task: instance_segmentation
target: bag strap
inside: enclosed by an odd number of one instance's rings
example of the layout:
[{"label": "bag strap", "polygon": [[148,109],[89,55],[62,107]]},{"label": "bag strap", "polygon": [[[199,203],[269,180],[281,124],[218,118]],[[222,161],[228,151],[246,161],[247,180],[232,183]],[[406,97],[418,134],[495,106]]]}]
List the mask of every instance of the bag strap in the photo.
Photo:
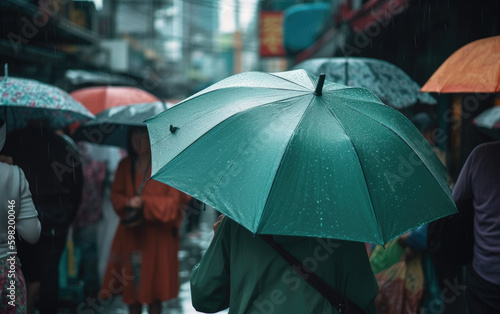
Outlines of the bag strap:
[{"label": "bag strap", "polygon": [[283,257],[296,273],[300,275],[304,280],[316,290],[326,299],[331,303],[331,305],[341,313],[364,314],[365,312],[352,302],[340,294],[312,271],[277,243],[273,239],[271,235],[259,235]]},{"label": "bag strap", "polygon": [[[144,173],[143,179],[139,187],[137,194],[137,196],[141,196],[144,188],[145,182],[147,181],[147,177],[146,177],[149,171],[151,165],[151,161],[150,159]],[[135,189],[135,161],[137,161],[133,159],[131,163],[131,172],[132,184],[134,187]]]}]

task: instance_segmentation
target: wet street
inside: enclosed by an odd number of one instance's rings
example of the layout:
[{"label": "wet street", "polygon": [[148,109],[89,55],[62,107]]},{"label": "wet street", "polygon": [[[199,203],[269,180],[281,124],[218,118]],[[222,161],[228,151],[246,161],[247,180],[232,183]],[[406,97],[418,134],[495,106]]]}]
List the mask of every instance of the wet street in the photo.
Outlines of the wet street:
[{"label": "wet street", "polygon": [[[179,275],[180,283],[180,290],[178,298],[164,303],[162,313],[177,314],[183,314],[200,313],[195,310],[191,304],[191,299],[189,279],[191,271],[194,265],[200,261],[202,255],[209,245],[213,235],[212,227],[215,220],[216,215],[214,211],[210,209],[201,213],[199,229],[200,227],[200,233],[184,234],[181,241],[181,248],[178,254],[180,265],[180,271]],[[98,304],[93,308],[89,306],[82,308],[78,312],[78,309],[62,308],[58,311],[58,314],[82,313],[88,314],[95,313],[124,314],[128,314],[128,306],[121,301],[121,296],[115,296],[112,301],[106,304]],[[147,314],[147,307],[143,307],[143,314]],[[220,313],[227,313],[227,311],[219,312]]]},{"label": "wet street", "polygon": [[[212,210],[208,210],[201,213],[200,222],[200,232],[196,235],[183,235],[181,242],[181,248],[178,254],[180,271],[179,276],[181,286],[178,298],[164,303],[162,313],[169,314],[184,314],[201,313],[194,309],[191,303],[191,297],[189,279],[193,266],[199,262],[204,252],[208,247],[213,235],[212,226],[215,220],[216,214]],[[121,297],[117,295],[110,304],[103,309],[101,313],[120,314],[124,314],[128,313],[128,309],[126,305],[121,302]],[[147,308],[143,307],[143,314],[147,314]],[[220,313],[227,313],[227,311],[219,312]]]}]

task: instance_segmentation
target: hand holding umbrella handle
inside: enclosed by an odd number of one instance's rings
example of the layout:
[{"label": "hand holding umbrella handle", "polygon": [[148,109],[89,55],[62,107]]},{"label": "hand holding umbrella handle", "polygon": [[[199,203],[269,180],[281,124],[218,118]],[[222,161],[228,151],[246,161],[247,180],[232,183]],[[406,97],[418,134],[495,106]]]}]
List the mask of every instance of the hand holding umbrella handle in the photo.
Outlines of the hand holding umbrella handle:
[{"label": "hand holding umbrella handle", "polygon": [[138,208],[142,206],[142,200],[140,196],[134,196],[128,201],[127,205],[131,206],[132,207]]},{"label": "hand holding umbrella handle", "polygon": [[219,227],[225,217],[224,213],[223,215],[222,213],[218,218],[218,220],[214,223],[213,227],[214,233],[215,235],[215,233]]}]

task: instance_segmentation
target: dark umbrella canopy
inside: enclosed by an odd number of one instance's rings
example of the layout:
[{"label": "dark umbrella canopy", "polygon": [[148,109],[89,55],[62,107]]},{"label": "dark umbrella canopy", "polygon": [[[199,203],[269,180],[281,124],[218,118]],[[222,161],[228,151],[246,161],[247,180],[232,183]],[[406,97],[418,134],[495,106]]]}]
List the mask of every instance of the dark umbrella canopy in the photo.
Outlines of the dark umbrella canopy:
[{"label": "dark umbrella canopy", "polygon": [[350,86],[366,88],[373,92],[382,102],[392,107],[400,110],[411,106],[417,103],[423,103],[432,105],[438,103],[429,93],[420,93],[420,86],[407,75],[404,71],[392,64],[382,60],[366,58],[340,58],[320,58],[307,60],[295,66],[294,69],[304,69],[317,75],[325,72],[328,81]]},{"label": "dark umbrella canopy", "polygon": [[484,133],[496,139],[500,140],[500,106],[496,106],[487,110],[486,110],[476,117],[473,121],[474,125],[480,130]]},{"label": "dark umbrella canopy", "polygon": [[113,107],[105,110],[96,115],[96,119],[85,124],[76,130],[72,138],[76,141],[86,141],[97,144],[117,146],[124,148],[127,146],[127,137],[128,131],[131,126],[142,126],[146,127],[145,120],[154,116],[164,111],[169,108],[168,104],[159,101],[157,102],[137,104]]}]

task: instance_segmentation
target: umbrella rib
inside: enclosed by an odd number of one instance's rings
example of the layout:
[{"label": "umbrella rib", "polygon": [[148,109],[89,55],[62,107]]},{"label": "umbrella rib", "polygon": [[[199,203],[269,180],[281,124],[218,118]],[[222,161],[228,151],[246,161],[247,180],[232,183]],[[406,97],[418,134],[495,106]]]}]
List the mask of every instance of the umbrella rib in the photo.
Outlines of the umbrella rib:
[{"label": "umbrella rib", "polygon": [[[267,204],[268,204],[269,199],[275,185],[277,176],[280,170],[287,152],[289,150],[292,140],[293,139],[300,124],[306,114],[307,111],[313,102],[316,96],[312,97],[309,103],[302,116],[298,122],[295,128],[290,136],[287,144],[282,155],[278,168],[276,170],[274,178],[265,201],[264,208],[262,212],[261,218],[263,217],[266,212],[268,208]],[[258,224],[257,222],[257,228],[260,224],[261,219],[260,218]]]},{"label": "umbrella rib", "polygon": [[[397,109],[382,102],[378,97],[373,94],[379,101],[378,102],[376,101],[371,100],[363,99],[363,102],[368,102],[374,104],[381,105],[392,109],[397,111]],[[342,91],[350,89],[366,90],[370,91],[366,88],[360,87],[349,87],[345,88],[332,90],[327,91],[330,93],[334,93],[338,91]],[[337,96],[336,94],[336,97],[342,98],[346,98],[352,100],[356,100],[356,99],[348,97],[341,95]]]},{"label": "umbrella rib", "polygon": [[[222,181],[224,177],[229,171],[235,163],[238,158],[242,155],[245,150],[243,148],[241,151],[231,164],[226,170],[212,190],[208,195],[207,198],[211,195],[212,195],[215,189]],[[249,108],[243,111],[238,112],[232,115],[231,117],[232,117],[252,109],[271,104],[272,103],[265,103],[255,107]],[[204,135],[213,130],[216,126],[230,118],[230,117],[229,117],[219,123],[206,132],[205,131]],[[285,99],[284,99],[280,101],[284,101],[298,97],[296,96]],[[288,142],[285,151],[288,150],[289,144],[291,142]],[[174,159],[178,157],[182,153],[181,151]],[[272,189],[273,184],[274,186],[274,179],[270,190],[271,191]],[[269,197],[269,194],[266,200],[266,204]],[[247,147],[251,144],[249,143],[245,146]],[[292,135],[292,138],[294,133],[295,135],[295,129]],[[280,166],[283,159],[283,156],[281,161],[280,162]],[[258,226],[260,222],[260,219],[257,225]],[[198,141],[201,137],[194,142]],[[303,116],[301,119],[302,120]]]},{"label": "umbrella rib", "polygon": [[373,205],[373,200],[371,192],[368,186],[368,182],[367,180],[365,171],[362,165],[360,157],[357,149],[356,146],[349,135],[343,124],[334,113],[329,106],[326,105],[325,101],[321,98],[322,103],[337,121],[344,131],[345,134],[348,135],[349,140],[353,148],[357,158],[359,162],[360,167],[363,174],[363,177],[366,184],[365,184],[370,200],[370,205],[372,209],[372,211],[377,222],[377,224],[380,234],[382,237],[382,241],[384,241],[384,234],[382,229],[380,225],[380,221]]},{"label": "umbrella rib", "polygon": [[[184,103],[189,101],[189,102],[202,96],[208,95],[214,92],[222,91],[224,90],[241,88],[250,89],[272,89],[276,90],[293,91],[300,92],[309,93],[312,91],[310,90],[304,90],[284,88],[262,87],[240,86],[230,86],[226,87],[223,87],[211,90],[207,92],[203,93],[200,92],[198,95],[194,95],[192,98],[188,98],[179,103],[175,106],[169,109],[171,110],[178,107]],[[303,86],[299,85],[297,86],[299,86]]]},{"label": "umbrella rib", "polygon": [[[265,73],[272,76],[283,80],[298,86],[309,89],[311,88],[300,84],[299,84],[296,82],[286,78],[275,75],[272,73]],[[317,82],[313,82],[309,77],[309,79],[314,87],[316,83]]]},{"label": "umbrella rib", "polygon": [[[274,103],[275,102],[267,102],[254,107],[248,108],[242,111],[237,112],[214,125],[212,127],[202,134],[195,140],[181,151],[177,154],[168,162],[155,172],[157,173],[151,175],[151,179],[162,170],[165,169],[166,165],[171,162],[178,158],[190,147],[195,143],[199,141],[204,136],[210,132],[214,129],[219,125],[230,118],[245,112],[249,110]],[[214,186],[213,191],[217,187],[233,165],[236,160],[241,154],[241,152],[233,162],[226,170],[219,180]],[[293,96],[283,99],[279,100],[280,102],[290,100],[299,97],[304,97],[302,96]],[[179,106],[177,105],[168,110],[171,110]],[[157,144],[161,139],[152,144],[154,145]],[[206,198],[214,193],[210,192]]]},{"label": "umbrella rib", "polygon": [[[386,125],[377,120],[372,118],[364,113],[358,110],[340,103],[340,105],[344,105],[342,106],[347,107],[351,110],[355,111],[360,114],[377,123],[378,123],[387,129],[394,134],[404,142],[407,146],[415,155],[419,157],[426,169],[439,186],[441,186],[439,182],[434,174],[429,168],[418,153],[410,146],[408,142],[404,140],[401,136],[389,127]],[[393,110],[397,110],[389,106],[386,106],[389,108]]]},{"label": "umbrella rib", "polygon": [[[263,103],[253,107],[245,109],[246,110],[239,111],[221,121],[208,130],[204,133],[197,139],[193,143],[197,141],[201,137],[205,134],[207,133],[224,121],[232,117],[237,114],[242,113],[248,110],[250,110],[254,108],[271,104],[272,102],[263,102]],[[286,98],[280,99],[273,102],[279,102],[290,100],[294,98],[306,96],[308,92],[312,94],[312,91],[304,91],[304,95],[296,95]],[[183,103],[180,103],[169,109],[172,113],[176,108],[180,108],[182,104]],[[146,122],[154,119],[159,116],[164,114],[166,112],[162,112],[157,115],[146,120]],[[184,128],[190,124],[196,122],[196,119],[195,119],[182,126]],[[205,94],[198,95],[196,98],[207,94],[218,90],[214,90],[209,92]],[[155,144],[164,139],[162,138],[161,138],[151,144]],[[183,151],[179,152],[178,156],[179,155],[190,146],[190,145],[183,150]],[[296,90],[284,89],[282,90],[293,91],[298,91]],[[172,159],[177,158],[177,156],[173,158]],[[297,92],[301,92],[303,91],[299,91]],[[158,171],[161,170],[160,168]]]}]

